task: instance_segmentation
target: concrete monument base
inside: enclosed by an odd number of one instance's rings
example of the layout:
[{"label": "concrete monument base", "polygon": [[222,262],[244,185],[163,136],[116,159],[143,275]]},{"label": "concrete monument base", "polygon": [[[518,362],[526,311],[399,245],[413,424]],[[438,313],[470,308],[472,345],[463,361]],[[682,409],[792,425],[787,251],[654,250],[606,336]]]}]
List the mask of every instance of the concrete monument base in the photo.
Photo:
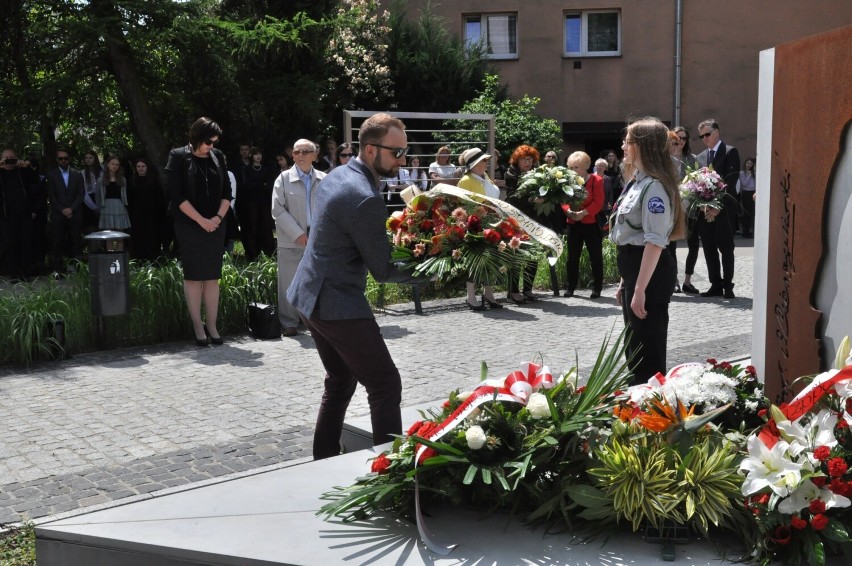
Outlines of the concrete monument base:
[{"label": "concrete monument base", "polygon": [[[372,451],[364,450],[317,462],[307,463],[47,523],[36,528],[38,566],[113,566],[261,565],[404,564],[547,564],[570,565],[603,564],[657,564],[661,546],[645,543],[640,535],[627,532],[607,540],[580,541],[567,534],[551,535],[523,526],[518,520],[502,514],[487,515],[455,508],[440,509],[428,518],[428,526],[440,541],[459,544],[447,558],[433,554],[420,542],[415,524],[379,516],[356,524],[322,520],[314,514],[323,503],[319,496],[337,486],[349,485],[359,475],[367,472]],[[719,553],[706,541],[695,541],[676,547],[677,563],[720,565]]]}]

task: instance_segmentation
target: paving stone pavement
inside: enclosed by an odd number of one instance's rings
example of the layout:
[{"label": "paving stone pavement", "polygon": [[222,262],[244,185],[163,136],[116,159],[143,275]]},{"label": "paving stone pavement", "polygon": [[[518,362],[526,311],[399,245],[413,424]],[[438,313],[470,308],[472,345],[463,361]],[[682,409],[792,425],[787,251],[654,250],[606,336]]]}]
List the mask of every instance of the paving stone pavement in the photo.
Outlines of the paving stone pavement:
[{"label": "paving stone pavement", "polygon": [[[310,457],[313,426],[321,393],[323,371],[309,334],[261,342],[247,336],[229,337],[225,346],[200,350],[190,342],[99,352],[29,368],[0,368],[0,525],[47,517],[167,490],[180,489]],[[478,380],[481,360],[487,362],[492,377],[506,374],[522,362],[538,356],[558,372],[579,364],[581,376],[590,368],[607,333],[619,333],[624,326],[610,286],[599,300],[588,299],[589,290],[580,290],[574,298],[553,297],[542,291],[538,302],[479,313],[469,311],[458,298],[424,303],[424,316],[416,315],[411,304],[395,305],[376,315],[387,343],[403,377],[403,404],[412,405],[443,398],[450,390],[471,388]],[[675,294],[670,310],[668,364],[707,359],[736,359],[750,355],[752,316],[752,242],[738,239],[734,300],[708,299]],[[369,414],[365,391],[360,387],[349,408],[349,416]],[[701,256],[692,282],[703,291],[709,286]],[[686,251],[678,249],[681,278]]]}]

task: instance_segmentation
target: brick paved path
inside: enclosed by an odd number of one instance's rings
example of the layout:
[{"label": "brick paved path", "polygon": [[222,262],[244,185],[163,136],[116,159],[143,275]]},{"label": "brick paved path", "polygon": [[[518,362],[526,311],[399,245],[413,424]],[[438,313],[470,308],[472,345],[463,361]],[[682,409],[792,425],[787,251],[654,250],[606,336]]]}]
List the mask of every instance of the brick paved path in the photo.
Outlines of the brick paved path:
[{"label": "brick paved path", "polygon": [[[224,347],[199,350],[189,342],[89,354],[28,369],[0,368],[0,524],[41,518],[169,489],[182,489],[201,481],[213,481],[309,457],[313,425],[321,392],[322,369],[309,335],[275,341],[258,341],[246,336],[229,339]],[[537,303],[478,313],[468,311],[459,299],[424,303],[425,316],[414,315],[412,305],[396,305],[377,317],[404,381],[403,404],[410,405],[442,398],[452,389],[470,387],[478,381],[480,361],[487,361],[492,377],[506,374],[521,362],[540,355],[555,371],[567,370],[578,358],[581,374],[592,365],[605,334],[623,329],[619,308],[615,305],[610,287],[599,300],[588,300],[588,289],[571,298],[554,298],[542,292]],[[736,300],[706,299],[675,294],[670,311],[668,364],[702,360],[709,356],[727,360],[749,355],[751,347],[752,263],[750,242],[737,241]],[[368,414],[365,394],[360,388],[350,408],[350,415]],[[702,257],[693,281],[702,291],[708,287]],[[686,250],[679,249],[681,273]]]}]

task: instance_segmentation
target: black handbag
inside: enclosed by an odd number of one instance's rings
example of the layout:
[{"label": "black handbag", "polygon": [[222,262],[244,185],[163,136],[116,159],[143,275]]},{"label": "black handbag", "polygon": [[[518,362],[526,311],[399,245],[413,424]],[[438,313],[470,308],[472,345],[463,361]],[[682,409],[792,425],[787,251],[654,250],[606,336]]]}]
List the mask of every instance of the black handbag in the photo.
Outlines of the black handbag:
[{"label": "black handbag", "polygon": [[277,306],[254,302],[247,305],[247,313],[249,330],[252,336],[262,340],[277,339],[281,337],[281,328],[277,313]]}]

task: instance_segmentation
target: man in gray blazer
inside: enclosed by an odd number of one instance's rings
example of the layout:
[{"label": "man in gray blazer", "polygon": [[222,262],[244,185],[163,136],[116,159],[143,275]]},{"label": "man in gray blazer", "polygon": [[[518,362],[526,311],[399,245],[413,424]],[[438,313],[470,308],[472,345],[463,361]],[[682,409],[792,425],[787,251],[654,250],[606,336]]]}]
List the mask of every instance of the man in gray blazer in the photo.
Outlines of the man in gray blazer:
[{"label": "man in gray blazer", "polygon": [[389,353],[365,295],[367,269],[377,282],[419,283],[426,280],[398,270],[390,263],[391,251],[385,228],[387,213],[379,188],[379,178],[396,176],[408,150],[404,123],[391,115],[380,113],[366,119],[359,129],[359,157],[335,169],[323,180],[317,191],[307,248],[287,293],[287,300],[296,307],[313,338],[326,372],[323,395],[316,425],[313,446],[314,460],[339,455],[340,437],[347,407],[358,383],[365,385],[370,406],[374,445],[390,441],[402,431],[400,408],[402,387],[399,373]]},{"label": "man in gray blazer", "polygon": [[317,147],[311,140],[301,139],[294,144],[293,157],[295,164],[289,169],[280,173],[274,183],[272,201],[272,216],[275,222],[277,239],[278,287],[278,316],[285,336],[296,336],[299,314],[295,307],[287,301],[286,292],[293,279],[306,247],[312,218],[315,214],[316,192],[320,182],[326,175],[322,172],[314,169],[312,163],[317,154]]}]

